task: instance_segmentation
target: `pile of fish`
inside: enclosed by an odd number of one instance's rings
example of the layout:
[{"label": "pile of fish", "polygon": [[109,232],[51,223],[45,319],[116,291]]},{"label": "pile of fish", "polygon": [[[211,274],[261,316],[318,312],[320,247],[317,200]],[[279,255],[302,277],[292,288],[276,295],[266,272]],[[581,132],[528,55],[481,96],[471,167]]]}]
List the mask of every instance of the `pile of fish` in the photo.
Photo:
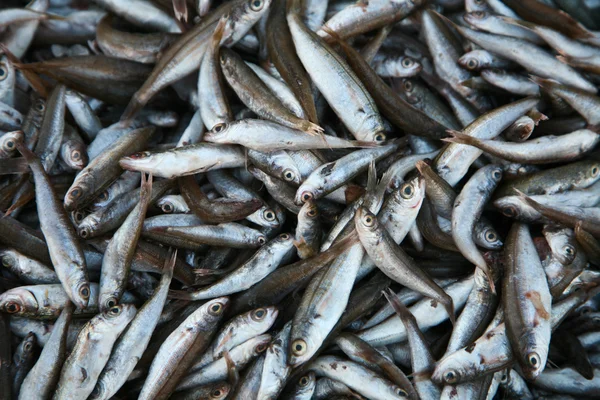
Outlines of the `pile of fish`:
[{"label": "pile of fish", "polygon": [[239,399],[600,399],[600,96],[600,2],[593,0],[225,0],[2,0],[0,14],[0,399]]}]

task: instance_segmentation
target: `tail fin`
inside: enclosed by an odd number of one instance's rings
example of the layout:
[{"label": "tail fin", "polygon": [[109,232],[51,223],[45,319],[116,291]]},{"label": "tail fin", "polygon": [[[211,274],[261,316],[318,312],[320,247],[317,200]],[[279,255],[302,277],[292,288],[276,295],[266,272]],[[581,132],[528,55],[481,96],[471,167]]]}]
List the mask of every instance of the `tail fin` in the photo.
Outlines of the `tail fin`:
[{"label": "tail fin", "polygon": [[173,249],[169,249],[169,251],[168,255],[165,260],[165,263],[163,269],[163,276],[170,281],[173,275],[174,268],[176,263],[178,250],[176,248],[173,252]]},{"label": "tail fin", "polygon": [[477,146],[478,143],[479,145],[480,140],[471,136],[462,133],[457,131],[451,131],[452,137],[445,138],[441,139],[442,141],[450,143],[455,143],[468,145]]},{"label": "tail fin", "polygon": [[392,307],[396,313],[401,319],[405,325],[412,324],[410,325],[416,326],[417,324],[416,319],[412,313],[408,309],[399,299],[397,295],[389,288],[381,292]]}]

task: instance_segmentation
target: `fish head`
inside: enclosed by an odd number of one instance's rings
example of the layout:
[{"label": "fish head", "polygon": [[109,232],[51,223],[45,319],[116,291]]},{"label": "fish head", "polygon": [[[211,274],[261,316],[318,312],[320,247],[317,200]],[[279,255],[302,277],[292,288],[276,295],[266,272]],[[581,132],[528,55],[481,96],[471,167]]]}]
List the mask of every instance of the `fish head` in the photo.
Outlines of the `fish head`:
[{"label": "fish head", "polygon": [[306,362],[311,359],[316,352],[318,350],[319,346],[311,340],[310,335],[304,335],[294,338],[290,342],[289,353],[289,357],[288,362],[290,366],[294,367],[302,364]]},{"label": "fish head", "polygon": [[479,10],[477,11],[468,12],[463,15],[463,19],[470,25],[476,28],[483,28],[484,24],[490,18],[490,13],[483,10]]},{"label": "fish head", "polygon": [[270,7],[272,0],[248,0],[233,9],[228,22],[232,33],[227,39],[222,42],[222,45],[228,45],[233,43],[241,38],[267,11]]},{"label": "fish head", "polygon": [[298,186],[302,183],[300,182],[301,176],[301,174],[299,170],[294,166],[289,166],[284,169],[281,174],[281,179],[287,182],[295,185]]},{"label": "fish head", "polygon": [[206,303],[202,306],[205,310],[210,319],[214,319],[217,320],[221,318],[225,312],[228,306],[230,301],[228,297],[220,297],[222,298],[217,298],[210,301]]},{"label": "fish head", "polygon": [[309,373],[299,378],[296,384],[296,395],[300,395],[304,393],[313,393],[316,385],[316,377],[314,372],[310,371]]},{"label": "fish head", "polygon": [[523,359],[520,364],[523,377],[528,380],[534,380],[538,377],[545,367],[547,359],[547,351],[539,351],[534,349],[528,352]]},{"label": "fish head", "polygon": [[264,206],[253,215],[258,218],[257,219],[256,223],[263,227],[276,228],[281,225],[277,217],[276,211],[269,207]]},{"label": "fish head", "polygon": [[[472,54],[475,52],[469,52],[460,57],[458,60],[459,65],[464,68],[471,71],[475,71],[481,68],[482,64],[482,60],[479,59],[478,54]],[[483,75],[483,70],[482,73]]]},{"label": "fish head", "polygon": [[475,233],[476,235],[475,240],[477,244],[487,249],[494,250],[501,248],[503,246],[503,242],[500,237],[498,233],[493,227],[488,225],[484,226],[477,224],[481,226],[481,229],[475,229]]},{"label": "fish head", "polygon": [[231,385],[226,382],[220,382],[212,384],[202,387],[206,389],[206,396],[201,396],[198,398],[204,398],[212,400],[221,400],[226,398],[229,394],[231,390]]},{"label": "fish head", "polygon": [[516,196],[507,196],[494,201],[494,205],[501,210],[502,214],[510,218],[515,218],[519,216],[519,210],[518,203],[516,200]]},{"label": "fish head", "polygon": [[414,79],[404,78],[400,87],[405,96],[408,103],[414,105],[419,103],[422,99],[422,92],[417,85]]},{"label": "fish head", "polygon": [[422,70],[422,66],[418,61],[411,57],[407,56],[402,56],[399,61],[398,68],[401,70],[402,76],[413,76],[417,74]]},{"label": "fish head", "polygon": [[84,218],[78,226],[77,230],[80,237],[84,239],[88,239],[93,237],[98,227],[99,223],[99,219],[97,215],[93,214],[90,214]]},{"label": "fish head", "polygon": [[19,287],[9,290],[0,295],[0,310],[5,313],[15,315],[22,315],[24,316],[36,314],[39,308],[38,302],[34,294],[25,287]]},{"label": "fish head", "polygon": [[597,181],[600,176],[600,163],[594,163],[594,164],[590,166],[586,174],[590,181],[590,185],[595,182]]},{"label": "fish head", "polygon": [[376,216],[372,213],[366,208],[366,207],[362,206],[357,209],[354,220],[355,220],[355,226],[361,240],[378,240],[380,229],[380,224]]},{"label": "fish head", "polygon": [[[90,190],[85,183],[85,179],[76,179],[73,184],[69,189],[64,198],[64,206],[67,211],[71,211],[77,208],[82,201],[85,197],[86,193]],[[87,172],[84,170],[77,176],[83,178],[83,176],[87,175]]]},{"label": "fish head", "polygon": [[463,349],[445,357],[438,362],[431,377],[432,380],[438,384],[443,385],[453,385],[459,383],[465,375],[465,363],[461,356],[466,355],[465,359],[468,358],[468,353]]},{"label": "fish head", "polygon": [[150,172],[149,168],[154,168],[159,161],[158,157],[155,153],[148,151],[142,151],[129,155],[131,156],[124,157],[119,160],[119,164],[122,168],[126,170],[137,171],[145,171]]},{"label": "fish head", "polygon": [[169,214],[176,212],[181,212],[182,208],[188,207],[184,204],[182,204],[182,200],[180,196],[172,195],[166,195],[158,200],[156,204],[164,213]]},{"label": "fish head", "polygon": [[318,208],[316,202],[313,200],[309,200],[304,203],[298,215],[299,220],[301,218],[307,220],[314,220],[318,219],[319,215]]},{"label": "fish head", "polygon": [[0,138],[0,153],[4,158],[9,157],[16,151],[17,147],[17,143],[23,143],[23,131],[14,131],[3,134]]},{"label": "fish head", "polygon": [[103,319],[107,322],[105,325],[107,329],[112,330],[116,327],[122,327],[128,324],[134,317],[137,311],[136,307],[132,304],[118,304],[106,310],[101,314]]},{"label": "fish head", "polygon": [[314,200],[318,194],[318,190],[311,182],[305,181],[298,189],[296,193],[294,201],[297,205],[301,205],[307,202]]},{"label": "fish head", "polygon": [[15,351],[15,356],[19,356],[22,359],[26,359],[35,349],[35,345],[37,341],[36,335],[32,332],[29,332],[19,345],[16,352]]},{"label": "fish head", "polygon": [[272,337],[270,334],[263,334],[249,340],[252,344],[251,353],[253,356],[257,356],[263,353],[268,348],[270,343],[271,343]]},{"label": "fish head", "polygon": [[63,160],[69,167],[75,170],[80,170],[84,168],[87,164],[89,160],[87,152],[82,149],[81,143],[74,141],[67,141],[61,148],[61,156]]},{"label": "fish head", "polygon": [[205,141],[216,143],[227,143],[227,135],[230,129],[230,124],[223,122],[222,123],[218,123],[213,126],[211,130],[205,133],[204,138]]},{"label": "fish head", "polygon": [[402,184],[398,190],[397,189],[398,196],[396,196],[401,203],[403,204],[404,208],[410,209],[419,208],[422,204],[425,194],[425,179],[419,175],[408,181]]},{"label": "fish head", "polygon": [[258,308],[247,313],[247,321],[252,327],[252,329],[262,333],[269,329],[273,324],[279,313],[279,310],[274,306],[268,306],[270,307]]},{"label": "fish head", "polygon": [[10,270],[14,270],[17,266],[18,268],[19,260],[18,255],[16,251],[9,249],[2,249],[0,252],[0,262],[2,266]]}]

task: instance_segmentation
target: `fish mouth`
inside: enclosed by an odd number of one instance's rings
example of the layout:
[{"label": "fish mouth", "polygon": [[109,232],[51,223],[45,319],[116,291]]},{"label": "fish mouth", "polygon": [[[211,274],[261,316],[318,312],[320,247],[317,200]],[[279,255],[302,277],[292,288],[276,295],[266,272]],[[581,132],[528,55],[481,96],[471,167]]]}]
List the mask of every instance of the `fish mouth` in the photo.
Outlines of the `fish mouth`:
[{"label": "fish mouth", "polygon": [[119,160],[119,164],[123,169],[130,170],[136,170],[134,169],[136,165],[135,160],[129,157],[123,157],[123,158]]}]

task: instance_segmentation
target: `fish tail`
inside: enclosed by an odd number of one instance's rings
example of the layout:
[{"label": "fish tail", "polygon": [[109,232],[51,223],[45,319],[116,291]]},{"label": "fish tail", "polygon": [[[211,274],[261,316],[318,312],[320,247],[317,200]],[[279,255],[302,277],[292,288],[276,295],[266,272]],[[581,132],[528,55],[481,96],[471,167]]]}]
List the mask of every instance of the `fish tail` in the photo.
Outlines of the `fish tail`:
[{"label": "fish tail", "polygon": [[229,36],[231,29],[227,24],[228,18],[229,20],[229,15],[223,15],[220,19],[216,27],[212,37],[212,45],[214,48],[219,47],[221,43],[224,36]]},{"label": "fish tail", "polygon": [[170,248],[167,256],[165,260],[165,263],[163,269],[163,274],[168,276],[170,280],[173,275],[174,268],[176,263],[178,250],[176,248],[174,251]]},{"label": "fish tail", "polygon": [[17,149],[25,159],[26,160],[29,165],[39,159],[36,154],[31,151],[24,143],[20,142],[15,142],[16,147]]},{"label": "fish tail", "polygon": [[389,288],[386,289],[382,291],[382,293],[386,299],[403,322],[405,321],[409,321],[415,317],[402,302],[398,298],[396,294]]},{"label": "fish tail", "polygon": [[307,133],[312,136],[323,135],[324,133],[324,129],[318,125],[307,120],[303,123],[303,130]]},{"label": "fish tail", "polygon": [[138,99],[137,92],[131,99],[120,119],[123,122],[127,125],[131,122],[135,116],[141,109],[145,104]]},{"label": "fish tail", "polygon": [[454,325],[456,321],[456,317],[454,311],[454,306],[453,299],[449,295],[445,294],[444,299],[442,302],[442,304],[444,307],[447,313],[452,324],[453,325]]},{"label": "fish tail", "polygon": [[447,130],[447,134],[448,133],[452,136],[450,137],[441,139],[442,141],[450,143],[456,143],[460,144],[473,145],[477,144],[478,140],[477,139],[473,137],[454,130]]},{"label": "fish tail", "polygon": [[152,193],[153,176],[150,173],[146,178],[146,174],[145,172],[141,172],[141,189],[140,193],[141,203],[149,201],[149,199]]}]

